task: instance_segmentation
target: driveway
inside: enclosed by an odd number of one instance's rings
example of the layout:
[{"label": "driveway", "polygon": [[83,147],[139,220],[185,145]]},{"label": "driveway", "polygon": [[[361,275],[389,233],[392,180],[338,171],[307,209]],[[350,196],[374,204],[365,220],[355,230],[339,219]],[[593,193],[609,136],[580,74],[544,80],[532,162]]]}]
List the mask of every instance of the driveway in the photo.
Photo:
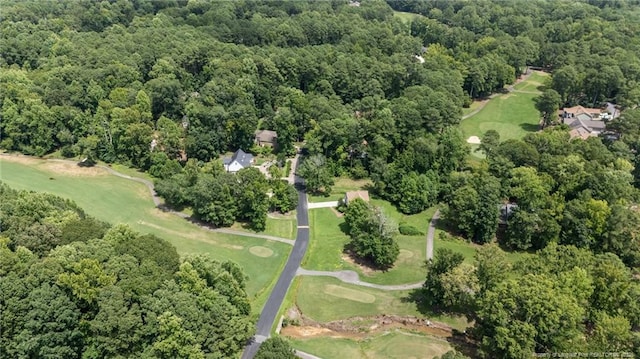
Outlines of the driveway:
[{"label": "driveway", "polygon": [[308,246],[309,236],[309,226],[307,206],[307,197],[303,185],[303,179],[295,175],[294,181],[298,190],[297,221],[297,235],[294,246],[290,254],[286,264],[277,281],[262,311],[256,327],[256,334],[252,341],[246,346],[241,359],[252,359],[259,349],[261,342],[268,338],[277,315],[287,292],[306,252]]}]

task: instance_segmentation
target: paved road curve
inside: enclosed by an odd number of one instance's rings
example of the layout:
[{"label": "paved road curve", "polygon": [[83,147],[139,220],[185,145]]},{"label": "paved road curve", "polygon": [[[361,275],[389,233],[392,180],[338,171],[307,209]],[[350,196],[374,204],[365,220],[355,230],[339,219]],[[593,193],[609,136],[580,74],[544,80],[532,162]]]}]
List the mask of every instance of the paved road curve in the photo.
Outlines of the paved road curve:
[{"label": "paved road curve", "polygon": [[300,265],[308,246],[309,236],[309,227],[307,201],[307,197],[303,187],[303,180],[296,176],[295,182],[298,190],[297,221],[298,227],[296,241],[285,266],[262,311],[257,324],[256,334],[252,341],[248,344],[243,353],[242,359],[252,359],[257,352],[262,341],[269,337],[271,329],[285,296]]}]

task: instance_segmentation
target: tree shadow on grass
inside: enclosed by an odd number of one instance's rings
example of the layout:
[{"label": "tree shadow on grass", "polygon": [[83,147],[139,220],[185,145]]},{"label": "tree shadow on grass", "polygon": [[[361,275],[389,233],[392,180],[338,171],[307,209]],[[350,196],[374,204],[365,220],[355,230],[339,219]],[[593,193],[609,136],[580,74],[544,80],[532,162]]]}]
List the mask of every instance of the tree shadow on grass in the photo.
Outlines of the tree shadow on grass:
[{"label": "tree shadow on grass", "polygon": [[524,123],[519,126],[522,128],[522,129],[528,132],[535,132],[539,130],[540,128],[541,127],[537,124]]},{"label": "tree shadow on grass", "polygon": [[[406,296],[401,298],[402,303],[415,303],[419,312],[427,318],[433,318],[439,316],[456,316],[465,315],[467,322],[471,322],[474,318],[462,308],[454,308],[445,310],[436,306],[431,305],[431,302],[423,288],[418,288],[413,290]],[[433,323],[429,321],[429,326],[437,327],[442,326],[449,327],[451,331],[451,336],[445,338],[455,350],[464,354],[470,357],[477,357],[477,346],[472,335],[473,331],[468,328],[463,331],[458,330],[442,323]]]},{"label": "tree shadow on grass", "polygon": [[549,89],[550,88],[544,85],[540,85],[536,87],[537,90],[543,92]]}]

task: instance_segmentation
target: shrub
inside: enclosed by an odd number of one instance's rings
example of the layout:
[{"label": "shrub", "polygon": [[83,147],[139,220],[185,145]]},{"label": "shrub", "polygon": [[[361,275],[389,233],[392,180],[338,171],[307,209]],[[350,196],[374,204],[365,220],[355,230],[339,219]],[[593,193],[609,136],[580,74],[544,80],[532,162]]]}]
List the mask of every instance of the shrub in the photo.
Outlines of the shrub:
[{"label": "shrub", "polygon": [[400,233],[400,234],[405,235],[411,236],[424,235],[424,233],[420,231],[420,230],[413,226],[404,224],[401,224],[398,229]]},{"label": "shrub", "polygon": [[285,177],[288,177],[290,173],[291,169],[291,162],[290,160],[286,160],[285,171]]}]

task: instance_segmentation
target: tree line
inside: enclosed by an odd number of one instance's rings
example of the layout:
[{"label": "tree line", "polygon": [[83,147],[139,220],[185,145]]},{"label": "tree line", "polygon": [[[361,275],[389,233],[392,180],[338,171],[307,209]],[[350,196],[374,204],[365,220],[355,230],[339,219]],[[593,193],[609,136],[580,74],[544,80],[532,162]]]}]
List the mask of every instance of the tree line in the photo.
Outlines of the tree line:
[{"label": "tree line", "polygon": [[443,248],[437,249],[434,258],[427,263],[427,274],[424,286],[418,293],[420,304],[444,312],[465,314],[476,323],[466,334],[478,345],[478,354],[485,358],[529,358],[534,353],[616,353],[621,356],[636,357],[640,352],[640,336],[637,329],[640,324],[640,285],[629,268],[613,253],[595,254],[588,249],[581,249],[571,245],[558,245],[554,243],[526,258],[513,263],[508,260],[505,253],[495,244],[483,246],[477,251],[474,264],[466,263],[462,254]]},{"label": "tree line", "polygon": [[138,233],[123,225],[112,226],[91,218],[72,202],[47,194],[13,190],[0,183],[1,221],[3,225],[0,231],[0,290],[3,294],[0,304],[0,357],[27,357],[101,358],[110,357],[165,358],[225,358],[237,356],[254,331],[250,305],[245,289],[247,278],[240,267],[232,262],[220,262],[201,255],[192,255],[181,259],[173,246],[158,237]]}]

